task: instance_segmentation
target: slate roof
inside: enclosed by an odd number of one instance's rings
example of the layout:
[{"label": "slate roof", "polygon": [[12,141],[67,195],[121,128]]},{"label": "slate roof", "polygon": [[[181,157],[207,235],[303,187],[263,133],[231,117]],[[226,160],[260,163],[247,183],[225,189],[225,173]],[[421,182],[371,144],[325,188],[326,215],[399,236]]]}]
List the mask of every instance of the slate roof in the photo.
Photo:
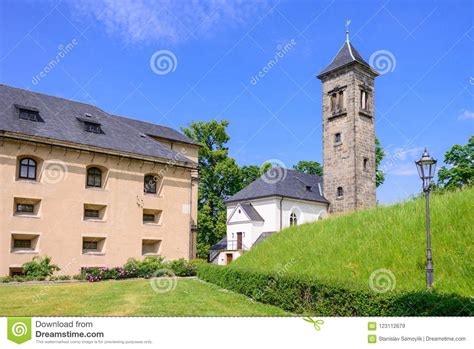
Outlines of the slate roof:
[{"label": "slate roof", "polygon": [[252,205],[253,204],[247,203],[241,203],[240,205],[252,222],[253,221],[261,221],[263,222],[264,220]]},{"label": "slate roof", "polygon": [[350,42],[346,40],[343,45],[334,58],[330,64],[319,73],[317,77],[320,78],[330,72],[345,66],[356,62],[368,68],[376,75],[378,75],[363,58]]},{"label": "slate roof", "polygon": [[227,238],[226,236],[223,238],[209,249],[208,260],[210,263],[214,262],[215,260],[219,255],[220,251],[228,249],[227,248]]},{"label": "slate roof", "polygon": [[274,231],[272,232],[263,232],[257,239],[254,244],[254,245],[258,245],[256,244],[260,243],[266,239],[270,236],[275,233]]},{"label": "slate roof", "polygon": [[209,249],[211,250],[219,250],[226,249],[227,247],[227,236],[226,236],[223,238],[218,242]]},{"label": "slate roof", "polygon": [[275,196],[291,198],[318,202],[329,203],[327,199],[321,193],[323,186],[323,178],[320,176],[310,175],[298,172],[294,170],[285,170],[283,176],[280,176],[279,180],[274,180],[272,172],[276,169],[271,169],[240,191],[226,200],[226,203],[245,201],[258,198]]},{"label": "slate roof", "polygon": [[[193,161],[171,150],[149,135],[192,144],[197,144],[173,129],[140,121],[112,115],[92,105],[82,103],[16,88],[0,84],[0,133],[4,131],[85,145],[129,153],[154,157],[166,160],[174,160],[186,163],[192,166],[196,165]],[[19,108],[38,110],[43,122],[35,122],[19,119]],[[104,134],[93,133],[84,131],[84,121],[100,124]]]}]

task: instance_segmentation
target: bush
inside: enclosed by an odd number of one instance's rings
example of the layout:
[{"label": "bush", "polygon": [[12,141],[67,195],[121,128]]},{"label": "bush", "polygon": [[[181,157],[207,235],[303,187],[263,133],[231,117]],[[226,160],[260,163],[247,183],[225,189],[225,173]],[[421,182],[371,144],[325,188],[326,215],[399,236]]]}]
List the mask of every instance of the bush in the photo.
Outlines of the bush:
[{"label": "bush", "polygon": [[125,268],[119,267],[112,268],[100,267],[101,268],[95,267],[85,267],[81,269],[82,279],[86,280],[90,282],[95,282],[108,279],[122,279],[126,278],[133,277],[133,275],[129,274]]},{"label": "bush", "polygon": [[67,275],[60,275],[58,276],[53,276],[49,278],[49,281],[58,281],[67,280],[71,280],[71,276]]},{"label": "bush", "polygon": [[172,270],[172,271],[176,276],[180,276],[184,277],[188,276],[192,276],[196,275],[196,266],[191,262],[189,262],[184,259],[179,259],[169,262],[167,265],[168,268]]},{"label": "bush", "polygon": [[351,288],[335,283],[323,282],[307,277],[272,274],[253,271],[241,270],[209,264],[198,266],[198,274],[199,278],[225,288],[245,295],[257,301],[274,305],[294,313],[322,316],[470,316],[474,311],[474,305],[468,298],[453,294],[444,294],[425,291],[378,294],[361,289]]},{"label": "bush", "polygon": [[22,264],[23,271],[25,276],[35,278],[41,277],[45,278],[52,275],[55,271],[59,271],[61,269],[56,265],[51,263],[51,257],[47,256],[41,257],[36,256],[29,262]]},{"label": "bush", "polygon": [[149,278],[153,276],[159,276],[161,270],[165,268],[164,261],[163,257],[157,256],[147,256],[141,261],[139,261],[134,258],[130,258],[127,262],[123,267],[127,273],[131,274],[137,277]]},{"label": "bush", "polygon": [[169,262],[165,262],[163,258],[159,256],[147,256],[141,261],[130,257],[123,267],[107,268],[103,267],[99,268],[95,267],[86,267],[81,269],[81,277],[87,281],[94,282],[110,279],[121,279],[135,277],[142,278],[161,277],[159,276],[169,275],[171,270],[175,276],[192,276],[196,275],[196,265],[203,262],[199,261],[186,261],[185,259],[181,259]]}]

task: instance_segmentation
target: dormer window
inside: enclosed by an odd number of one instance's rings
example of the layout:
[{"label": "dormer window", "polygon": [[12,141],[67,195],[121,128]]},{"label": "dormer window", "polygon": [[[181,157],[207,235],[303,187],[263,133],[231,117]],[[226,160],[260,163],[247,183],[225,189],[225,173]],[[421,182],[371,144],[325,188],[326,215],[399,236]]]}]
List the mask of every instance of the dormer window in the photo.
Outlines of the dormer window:
[{"label": "dormer window", "polygon": [[87,132],[99,134],[102,134],[103,132],[100,124],[89,122],[84,122],[84,130]]},{"label": "dormer window", "polygon": [[19,108],[19,118],[25,120],[36,122],[40,122],[44,121],[40,118],[39,111],[35,110],[26,109],[22,108]]},{"label": "dormer window", "polygon": [[310,192],[312,192],[312,187],[310,186],[306,186],[306,190]]}]

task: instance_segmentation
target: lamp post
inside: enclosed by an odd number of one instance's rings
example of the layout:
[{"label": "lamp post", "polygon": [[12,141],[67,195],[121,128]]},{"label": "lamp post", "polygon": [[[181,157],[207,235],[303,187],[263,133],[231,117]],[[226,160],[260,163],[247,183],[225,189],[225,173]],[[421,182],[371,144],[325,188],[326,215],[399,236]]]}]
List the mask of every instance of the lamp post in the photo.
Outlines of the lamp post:
[{"label": "lamp post", "polygon": [[426,148],[424,152],[419,160],[415,162],[417,167],[418,172],[423,184],[423,190],[425,194],[426,206],[426,219],[427,241],[427,252],[426,273],[426,277],[427,287],[431,288],[433,284],[434,274],[432,259],[431,249],[430,230],[430,221],[429,200],[429,196],[431,181],[434,176],[437,160],[436,160],[430,156]]}]

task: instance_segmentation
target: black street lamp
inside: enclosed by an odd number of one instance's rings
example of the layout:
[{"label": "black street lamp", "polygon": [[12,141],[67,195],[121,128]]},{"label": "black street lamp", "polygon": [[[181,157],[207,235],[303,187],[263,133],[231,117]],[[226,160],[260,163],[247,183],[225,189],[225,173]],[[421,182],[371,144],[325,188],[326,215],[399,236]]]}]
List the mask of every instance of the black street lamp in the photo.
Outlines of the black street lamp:
[{"label": "black street lamp", "polygon": [[436,160],[430,156],[426,148],[419,161],[414,162],[416,163],[419,175],[422,180],[423,184],[423,190],[425,194],[426,204],[426,218],[427,240],[427,252],[426,275],[427,287],[431,288],[433,284],[434,274],[432,259],[431,249],[430,232],[430,222],[429,199],[429,194],[431,185],[431,181],[434,176],[436,167],[437,160]]}]

